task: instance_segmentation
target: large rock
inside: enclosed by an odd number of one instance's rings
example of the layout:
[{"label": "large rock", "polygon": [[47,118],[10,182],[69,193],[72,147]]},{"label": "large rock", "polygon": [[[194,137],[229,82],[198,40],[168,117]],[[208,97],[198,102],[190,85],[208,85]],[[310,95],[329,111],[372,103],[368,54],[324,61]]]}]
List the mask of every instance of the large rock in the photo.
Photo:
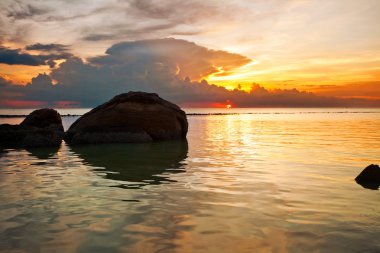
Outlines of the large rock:
[{"label": "large rock", "polygon": [[380,168],[378,165],[372,164],[368,166],[355,178],[356,182],[366,188],[373,189],[378,189],[380,185]]},{"label": "large rock", "polygon": [[152,93],[138,92],[128,92],[117,96],[87,113],[74,122],[65,135],[65,141],[71,144],[110,143],[137,142],[145,142],[180,139],[185,139],[187,134],[188,126],[185,112],[181,110],[178,106],[161,98],[156,94]]},{"label": "large rock", "polygon": [[52,109],[40,109],[34,111],[30,114],[18,125],[12,125],[6,124],[0,125],[0,146],[5,147],[40,147],[59,146],[62,141],[64,133],[61,118],[58,112]]}]

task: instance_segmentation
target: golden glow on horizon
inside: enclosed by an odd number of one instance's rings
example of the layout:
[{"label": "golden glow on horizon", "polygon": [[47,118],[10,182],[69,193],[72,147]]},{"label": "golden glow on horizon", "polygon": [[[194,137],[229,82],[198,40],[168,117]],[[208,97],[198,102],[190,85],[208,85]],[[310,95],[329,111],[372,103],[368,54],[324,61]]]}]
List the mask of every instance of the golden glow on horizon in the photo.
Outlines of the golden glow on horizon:
[{"label": "golden glow on horizon", "polygon": [[12,65],[2,64],[0,62],[0,76],[9,81],[16,84],[22,84],[24,85],[30,82],[32,78],[37,76],[38,74],[49,73],[50,73],[51,70],[49,66],[45,65],[37,66],[15,65]]},{"label": "golden glow on horizon", "polygon": [[229,90],[236,89],[239,84],[241,89],[248,92],[251,88],[251,86],[254,81],[254,77],[255,71],[251,68],[261,62],[254,60],[236,69],[231,73],[226,74],[223,67],[215,67],[218,71],[213,73],[209,75],[204,78],[208,83],[215,84],[219,86],[222,86]]},{"label": "golden glow on horizon", "polygon": [[[301,91],[313,92],[320,95],[333,96],[345,98],[360,98],[379,99],[380,61],[380,55],[375,55],[370,58],[366,55],[356,55],[344,57],[336,55],[337,56],[314,57],[300,63],[296,62],[274,62],[270,58],[266,59],[256,59],[240,67],[232,68],[216,65],[213,66],[214,72],[203,77],[208,83],[223,87],[229,90],[233,90],[237,89],[247,92],[251,90],[253,82],[270,90],[275,89],[291,89],[295,88]],[[31,79],[39,74],[46,73],[50,73],[52,69],[45,65],[39,66],[12,65],[0,64],[0,77],[15,84],[20,84],[24,85],[31,82]],[[179,75],[184,71],[191,72],[191,70],[182,70],[178,63],[176,66],[176,74]],[[56,60],[56,67],[66,60]],[[359,88],[356,84],[362,84]],[[57,84],[54,80],[52,84]]]},{"label": "golden glow on horizon", "polygon": [[[336,56],[316,57],[297,63],[284,61],[274,63],[269,59],[263,61],[255,60],[241,67],[235,69],[226,75],[223,71],[223,67],[218,67],[218,71],[210,75],[205,78],[209,83],[224,87],[229,90],[237,89],[249,92],[253,83],[257,83],[268,89],[291,89],[295,88],[301,91],[306,91],[341,97],[355,97],[355,91],[353,83],[359,83],[378,82],[380,79],[380,55],[369,58],[368,55],[346,56],[348,57]],[[375,85],[366,85],[356,91],[364,93],[363,89],[368,93],[378,93],[379,87]],[[339,94],[339,90],[346,85],[350,85],[351,94]],[[356,95],[356,97],[369,98],[375,96]],[[316,87],[324,87],[322,90]],[[324,91],[328,89],[328,94]],[[380,98],[379,95],[374,97]],[[336,92],[331,91],[336,89]]]},{"label": "golden glow on horizon", "polygon": [[[301,91],[313,92],[320,95],[333,96],[345,98],[354,98],[379,99],[380,95],[379,83],[380,77],[380,58],[376,57],[368,62],[362,61],[359,58],[343,59],[331,57],[324,59],[310,59],[309,64],[285,66],[272,65],[267,61],[261,61],[255,60],[231,71],[227,71],[221,66],[213,66],[217,71],[204,77],[208,83],[223,87],[229,90],[236,89],[249,92],[254,82],[268,89],[291,89],[295,88]],[[52,72],[50,66],[32,66],[0,64],[0,77],[15,84],[20,84],[24,85],[31,82],[31,79],[39,74]],[[182,71],[177,64],[176,71],[177,76]],[[56,60],[57,66],[66,60]],[[52,84],[57,84],[54,80]]]},{"label": "golden glow on horizon", "polygon": [[219,72],[212,73],[211,75],[207,76],[207,80],[211,82],[220,81],[231,81],[244,79],[248,77],[252,77],[253,74],[254,76],[254,71],[251,67],[259,64],[259,61],[253,61],[236,69],[235,70],[233,74],[223,75],[222,75],[224,72],[223,67],[217,67],[218,71]]}]

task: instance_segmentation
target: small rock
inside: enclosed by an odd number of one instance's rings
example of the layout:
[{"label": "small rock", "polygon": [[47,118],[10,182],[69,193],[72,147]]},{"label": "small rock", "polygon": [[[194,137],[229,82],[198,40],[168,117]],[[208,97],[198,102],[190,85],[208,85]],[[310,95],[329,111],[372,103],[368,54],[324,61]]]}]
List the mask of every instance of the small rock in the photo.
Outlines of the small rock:
[{"label": "small rock", "polygon": [[368,166],[355,178],[355,180],[356,182],[366,188],[377,190],[379,188],[380,184],[380,168],[378,165],[372,164]]},{"label": "small rock", "polygon": [[0,146],[7,147],[40,147],[59,146],[61,143],[63,138],[64,132],[61,118],[58,112],[52,109],[40,109],[34,111],[30,114],[18,125],[14,125],[4,124],[0,125]]},{"label": "small rock", "polygon": [[29,127],[33,127],[47,129],[64,132],[62,131],[64,131],[60,114],[55,110],[53,109],[40,109],[34,111],[27,116],[20,124],[21,127],[25,128]]}]

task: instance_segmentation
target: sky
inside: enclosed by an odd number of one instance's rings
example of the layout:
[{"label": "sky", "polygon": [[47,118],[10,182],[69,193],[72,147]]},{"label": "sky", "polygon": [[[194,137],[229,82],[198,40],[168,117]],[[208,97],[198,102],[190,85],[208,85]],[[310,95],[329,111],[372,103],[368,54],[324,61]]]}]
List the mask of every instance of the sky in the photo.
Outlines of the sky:
[{"label": "sky", "polygon": [[91,107],[106,101],[119,93],[137,90],[157,93],[164,98],[184,106],[210,107],[222,107],[229,103],[236,107],[380,107],[380,4],[379,0],[332,0],[328,1],[312,0],[190,0],[186,1],[170,0],[1,0],[0,5],[0,106],[5,108],[50,106],[55,107]]}]

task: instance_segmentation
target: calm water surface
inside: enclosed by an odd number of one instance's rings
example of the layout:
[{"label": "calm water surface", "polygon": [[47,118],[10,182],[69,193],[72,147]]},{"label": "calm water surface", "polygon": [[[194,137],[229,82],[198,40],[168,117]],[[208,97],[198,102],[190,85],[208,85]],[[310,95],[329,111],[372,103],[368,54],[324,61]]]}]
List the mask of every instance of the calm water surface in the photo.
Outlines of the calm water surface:
[{"label": "calm water surface", "polygon": [[[248,112],[252,114],[188,116],[189,130],[187,142],[168,142],[148,144],[124,144],[72,147],[64,143],[56,149],[3,150],[0,154],[0,252],[244,252],[380,252],[380,192],[363,188],[353,180],[364,167],[372,163],[380,163],[380,109],[244,109],[231,112]],[[19,123],[23,118],[2,119],[0,123]],[[66,128],[77,118],[63,117]],[[208,111],[197,109],[189,113],[203,113]]]}]

